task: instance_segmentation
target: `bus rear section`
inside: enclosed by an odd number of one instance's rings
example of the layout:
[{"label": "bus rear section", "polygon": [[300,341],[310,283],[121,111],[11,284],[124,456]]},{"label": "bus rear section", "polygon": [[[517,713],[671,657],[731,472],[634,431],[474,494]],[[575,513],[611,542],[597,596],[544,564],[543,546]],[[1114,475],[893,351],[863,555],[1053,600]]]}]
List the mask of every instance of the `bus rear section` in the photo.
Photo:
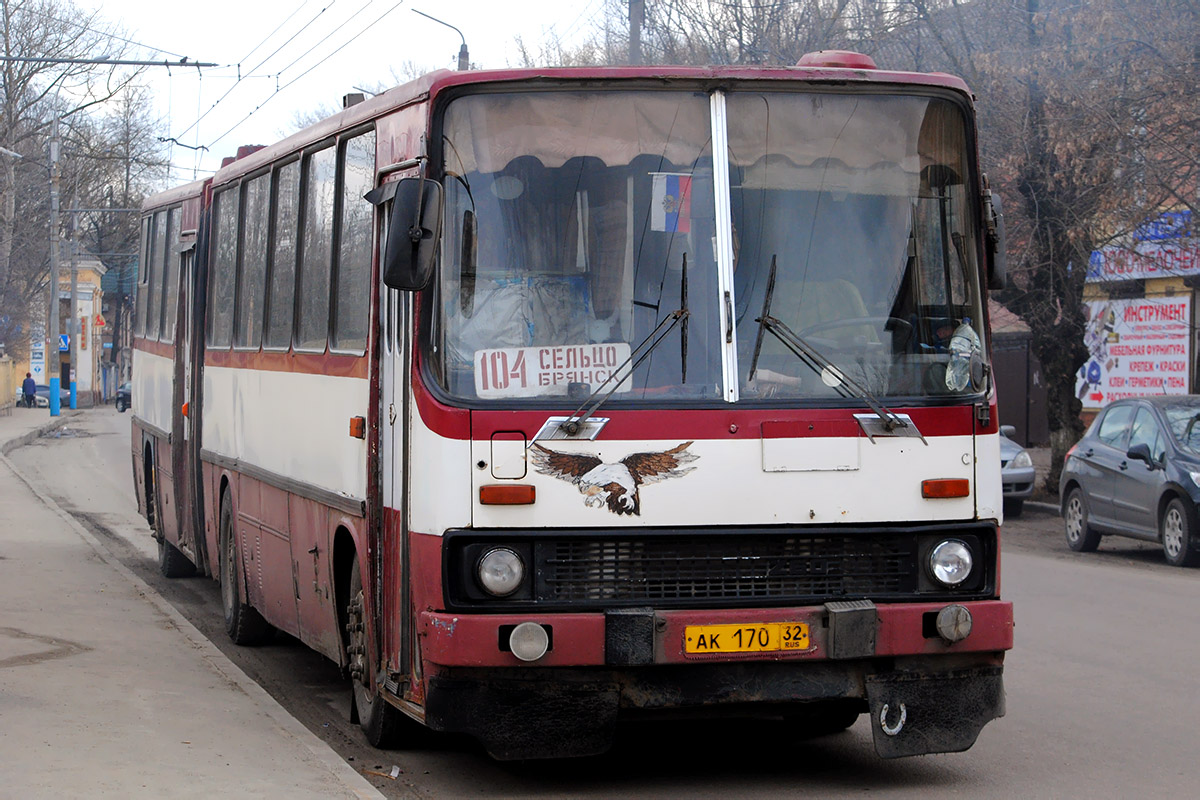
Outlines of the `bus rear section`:
[{"label": "bus rear section", "polygon": [[585,755],[607,749],[619,718],[657,715],[773,715],[809,731],[840,731],[866,712],[878,754],[887,757],[965,750],[987,722],[1004,714],[1003,658],[1012,645],[1012,608],[1000,595],[998,422],[989,366],[985,291],[996,260],[993,213],[977,166],[970,95],[954,78],[834,70],[686,72],[660,83],[603,70],[584,79],[459,78],[433,88],[429,172],[396,189],[390,231],[419,232],[426,183],[441,186],[439,249],[422,257],[417,242],[383,265],[391,304],[413,289],[415,356],[395,350],[396,392],[407,441],[384,472],[406,489],[385,506],[383,665],[385,695],[431,728],[469,732],[501,759]]}]

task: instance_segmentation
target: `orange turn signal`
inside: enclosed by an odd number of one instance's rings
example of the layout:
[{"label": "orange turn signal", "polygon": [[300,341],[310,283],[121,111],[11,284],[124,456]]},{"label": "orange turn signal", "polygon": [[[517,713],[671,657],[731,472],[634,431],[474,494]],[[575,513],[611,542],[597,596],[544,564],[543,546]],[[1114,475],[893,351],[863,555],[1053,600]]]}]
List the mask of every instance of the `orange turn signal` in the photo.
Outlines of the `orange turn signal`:
[{"label": "orange turn signal", "polygon": [[182,406],[181,411],[184,418],[188,417],[189,407],[189,403],[185,402]]},{"label": "orange turn signal", "polygon": [[480,487],[480,503],[487,505],[517,505],[534,504],[536,493],[534,486],[517,484],[497,485],[493,484]]},{"label": "orange turn signal", "polygon": [[349,430],[349,435],[354,438],[365,439],[365,428],[366,422],[364,417],[360,416],[350,417]]},{"label": "orange turn signal", "polygon": [[968,497],[970,493],[970,481],[966,479],[932,479],[922,481],[922,497],[927,498],[949,498]]}]

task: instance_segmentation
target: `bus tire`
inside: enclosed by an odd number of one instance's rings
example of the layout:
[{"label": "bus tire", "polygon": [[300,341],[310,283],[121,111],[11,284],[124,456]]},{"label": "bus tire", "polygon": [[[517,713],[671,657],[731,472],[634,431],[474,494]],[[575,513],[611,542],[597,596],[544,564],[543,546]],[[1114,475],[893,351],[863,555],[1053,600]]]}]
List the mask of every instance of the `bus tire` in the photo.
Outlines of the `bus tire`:
[{"label": "bus tire", "polygon": [[351,572],[347,605],[345,613],[347,654],[351,685],[351,722],[357,721],[371,745],[378,748],[398,747],[408,743],[419,724],[409,719],[379,695],[375,681],[373,660],[369,655],[372,650],[367,633],[364,610],[365,596],[358,559],[355,555]]},{"label": "bus tire", "polygon": [[1100,543],[1101,535],[1089,526],[1089,518],[1086,498],[1081,488],[1076,485],[1068,494],[1063,506],[1063,515],[1066,541],[1071,550],[1078,552],[1088,552],[1095,551]]},{"label": "bus tire", "polygon": [[220,580],[222,604],[227,634],[235,644],[246,646],[262,643],[268,639],[272,629],[256,610],[242,600],[243,595],[241,563],[239,556],[237,538],[233,529],[231,504],[226,491],[221,498],[219,527],[220,543]]},{"label": "bus tire", "polygon": [[170,543],[166,541],[165,537],[160,534],[157,536],[159,567],[162,575],[170,579],[189,577],[195,574],[195,567],[185,555]]}]

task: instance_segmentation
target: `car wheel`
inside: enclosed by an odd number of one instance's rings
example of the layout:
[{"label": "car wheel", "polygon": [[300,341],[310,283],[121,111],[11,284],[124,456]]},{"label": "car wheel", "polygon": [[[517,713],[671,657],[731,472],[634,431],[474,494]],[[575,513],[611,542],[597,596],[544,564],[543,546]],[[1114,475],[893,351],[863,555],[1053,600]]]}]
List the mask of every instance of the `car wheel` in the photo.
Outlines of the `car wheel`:
[{"label": "car wheel", "polygon": [[1167,505],[1160,522],[1160,530],[1162,545],[1167,562],[1174,566],[1193,566],[1197,561],[1197,547],[1192,534],[1193,526],[1193,517],[1184,502],[1175,497]]},{"label": "car wheel", "polygon": [[1003,500],[1003,508],[1005,517],[1019,518],[1023,511],[1024,498],[1018,498],[1016,499]]},{"label": "car wheel", "polygon": [[1080,488],[1076,487],[1069,492],[1064,508],[1065,533],[1068,546],[1073,550],[1079,552],[1088,552],[1096,550],[1100,542],[1101,535],[1089,527],[1087,502],[1084,493]]},{"label": "car wheel", "polygon": [[116,402],[116,409],[119,413],[123,413],[126,409],[126,406],[123,400],[119,399]]}]

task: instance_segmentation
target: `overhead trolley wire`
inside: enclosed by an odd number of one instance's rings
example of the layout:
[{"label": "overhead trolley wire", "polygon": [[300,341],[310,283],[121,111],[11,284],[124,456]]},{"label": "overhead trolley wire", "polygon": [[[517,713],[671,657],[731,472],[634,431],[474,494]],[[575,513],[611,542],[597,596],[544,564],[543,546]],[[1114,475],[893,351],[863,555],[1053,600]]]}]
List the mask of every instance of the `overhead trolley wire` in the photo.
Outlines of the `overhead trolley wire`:
[{"label": "overhead trolley wire", "polygon": [[[312,25],[322,15],[338,1],[332,0],[326,6],[322,8],[306,23],[247,73],[246,77],[250,76]],[[176,138],[184,136],[195,127],[239,86],[243,78],[240,74],[236,82],[189,126],[178,134]],[[249,52],[254,53],[263,44],[261,43]],[[292,18],[289,16],[280,27]]]},{"label": "overhead trolley wire", "polygon": [[248,120],[273,98],[320,66],[371,29],[405,2],[405,0],[399,0],[398,2],[344,43],[290,81],[277,89],[247,115],[218,137],[209,143],[209,147],[214,146]]}]

